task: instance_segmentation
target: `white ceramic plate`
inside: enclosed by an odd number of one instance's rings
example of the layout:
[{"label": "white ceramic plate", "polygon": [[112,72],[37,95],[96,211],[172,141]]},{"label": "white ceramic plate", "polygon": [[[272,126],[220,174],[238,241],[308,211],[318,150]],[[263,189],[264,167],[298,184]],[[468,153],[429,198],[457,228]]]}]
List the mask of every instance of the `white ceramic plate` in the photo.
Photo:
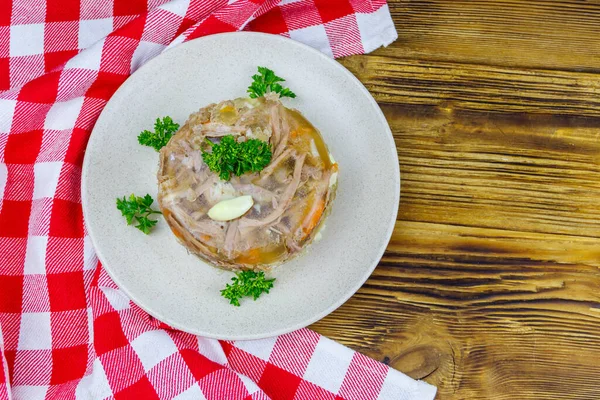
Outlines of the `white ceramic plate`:
[{"label": "white ceramic plate", "polygon": [[[178,329],[207,337],[233,340],[262,338],[281,334],[307,326],[332,312],[354,294],[369,276],[382,256],[392,233],[399,202],[400,180],[396,148],[388,125],[380,109],[363,85],[337,62],[302,44],[278,36],[254,33],[230,33],[210,36],[182,44],[161,54],[134,73],[119,89],[107,104],[96,124],[87,148],[83,169],[82,186],[84,216],[88,231],[99,258],[114,281],[141,307],[155,317]],[[149,236],[126,224],[115,204],[115,198],[134,193],[140,196],[148,193],[156,199],[158,155],[153,149],[138,144],[137,136],[143,129],[152,129],[154,119],[168,115],[182,125],[189,114],[210,103],[243,96],[258,66],[267,66],[286,79],[286,84],[297,94],[297,98],[284,101],[288,106],[299,109],[321,132],[340,168],[338,192],[320,241],[313,243],[305,254],[277,268],[269,274],[277,279],[271,292],[257,300],[243,299],[241,307],[233,307],[219,292],[231,280],[232,273],[214,268],[187,252],[177,241],[163,219]]]}]

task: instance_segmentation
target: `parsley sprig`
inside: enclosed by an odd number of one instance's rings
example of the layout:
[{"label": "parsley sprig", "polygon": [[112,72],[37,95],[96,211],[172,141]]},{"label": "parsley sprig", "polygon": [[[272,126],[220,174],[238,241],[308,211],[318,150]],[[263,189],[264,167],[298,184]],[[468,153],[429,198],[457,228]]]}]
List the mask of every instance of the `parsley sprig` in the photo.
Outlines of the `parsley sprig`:
[{"label": "parsley sprig", "polygon": [[157,221],[149,219],[150,214],[163,214],[159,211],[155,211],[150,207],[154,201],[152,197],[148,194],[143,197],[136,196],[132,193],[127,200],[126,195],[122,199],[118,198],[116,199],[117,209],[121,211],[122,215],[126,218],[127,225],[132,225],[134,221],[138,224],[134,226],[146,234],[149,234],[150,230],[156,225]]},{"label": "parsley sprig", "polygon": [[239,299],[246,296],[253,297],[254,301],[258,299],[262,293],[269,293],[269,291],[273,286],[274,278],[270,279],[266,279],[264,272],[256,272],[250,270],[246,271],[236,272],[236,276],[232,278],[232,284],[227,284],[225,289],[221,290],[221,295],[227,299],[229,299],[231,304],[235,306],[240,306]]},{"label": "parsley sprig", "polygon": [[296,96],[289,88],[285,88],[278,82],[283,82],[286,80],[276,75],[272,70],[265,67],[258,67],[259,74],[252,75],[253,83],[248,87],[247,92],[251,98],[261,97],[270,92],[278,93],[280,97],[286,97],[295,98]]},{"label": "parsley sprig", "polygon": [[222,180],[228,181],[232,174],[239,176],[247,172],[257,172],[261,170],[269,164],[272,157],[271,146],[267,143],[257,139],[250,139],[243,142],[237,142],[236,138],[230,134],[222,138],[220,142],[216,144],[206,140],[210,145],[211,152],[203,151],[202,156],[211,171],[217,173]]},{"label": "parsley sprig", "polygon": [[157,151],[158,151],[167,144],[174,133],[179,129],[179,125],[173,121],[171,117],[167,116],[161,119],[157,117],[154,127],[154,132],[143,130],[138,137],[138,141],[140,144],[152,147]]}]

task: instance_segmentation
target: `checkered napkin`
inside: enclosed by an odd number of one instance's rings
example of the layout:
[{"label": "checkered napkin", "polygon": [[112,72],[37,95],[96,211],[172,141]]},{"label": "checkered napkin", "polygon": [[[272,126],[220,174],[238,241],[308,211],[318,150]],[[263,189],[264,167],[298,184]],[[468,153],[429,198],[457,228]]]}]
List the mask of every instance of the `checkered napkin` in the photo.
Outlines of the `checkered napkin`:
[{"label": "checkered napkin", "polygon": [[274,33],[302,41],[333,57],[369,52],[396,39],[396,32],[384,0],[75,0],[0,0],[0,399],[237,399],[433,399],[436,389],[305,329],[271,339],[231,342],[208,339],[177,331],[152,318],[129,300],[109,278],[95,256],[83,223],[80,194],[81,167],[86,144],[95,121],[111,95],[133,71],[171,45],[216,32],[251,30]]}]

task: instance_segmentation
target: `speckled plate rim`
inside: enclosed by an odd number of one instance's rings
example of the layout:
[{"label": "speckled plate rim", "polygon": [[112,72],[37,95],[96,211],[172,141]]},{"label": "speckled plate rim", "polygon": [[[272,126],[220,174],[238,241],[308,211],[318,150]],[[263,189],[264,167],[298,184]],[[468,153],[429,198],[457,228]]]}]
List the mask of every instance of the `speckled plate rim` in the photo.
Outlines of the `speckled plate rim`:
[{"label": "speckled plate rim", "polygon": [[[378,252],[378,256],[365,271],[361,279],[356,281],[356,285],[329,307],[309,318],[304,319],[284,328],[273,330],[263,334],[253,334],[221,335],[184,326],[171,318],[144,305],[142,301],[123,284],[106,262],[93,226],[86,223],[87,231],[96,255],[108,274],[121,290],[135,303],[143,310],[155,318],[179,330],[204,337],[222,340],[251,340],[260,339],[282,335],[308,326],[327,316],[348,301],[364,284],[377,266],[388,245],[393,233],[397,217],[400,200],[401,181],[399,164],[391,171],[395,186],[394,190],[395,196],[394,201],[396,205],[395,210],[390,214],[388,226],[386,227],[385,240]],[[380,107],[364,85],[353,74],[334,59],[327,56],[314,48],[294,40],[277,35],[254,32],[230,32],[211,35],[180,44],[164,52],[146,63],[133,73],[117,90],[111,98],[126,90],[136,76],[157,61],[163,54],[180,48],[191,47],[195,42],[214,38],[234,35],[239,40],[251,40],[255,37],[267,38],[270,40],[282,42],[289,46],[294,46],[319,57],[325,62],[333,66],[357,86],[367,99],[387,132],[388,143],[397,158],[398,154],[392,132]],[[87,149],[93,142],[94,128],[87,145],[82,168],[82,204],[84,221],[89,221],[89,203],[87,185],[90,166],[90,159]],[[102,118],[111,100],[109,99],[98,119]]]}]

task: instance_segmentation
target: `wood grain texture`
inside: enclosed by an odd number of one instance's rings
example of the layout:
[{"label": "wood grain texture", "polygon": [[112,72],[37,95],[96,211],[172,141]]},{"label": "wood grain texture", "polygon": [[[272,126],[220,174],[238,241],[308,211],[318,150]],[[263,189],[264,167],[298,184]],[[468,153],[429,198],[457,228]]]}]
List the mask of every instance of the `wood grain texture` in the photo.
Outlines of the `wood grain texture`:
[{"label": "wood grain texture", "polygon": [[415,377],[439,386],[437,399],[600,399],[600,357],[600,1],[494,1],[388,1],[399,32],[399,41],[370,55],[350,57],[341,61],[364,83],[382,107],[395,137],[402,174],[401,204],[395,230],[387,250],[375,272],[359,292],[338,310],[311,328]]}]

